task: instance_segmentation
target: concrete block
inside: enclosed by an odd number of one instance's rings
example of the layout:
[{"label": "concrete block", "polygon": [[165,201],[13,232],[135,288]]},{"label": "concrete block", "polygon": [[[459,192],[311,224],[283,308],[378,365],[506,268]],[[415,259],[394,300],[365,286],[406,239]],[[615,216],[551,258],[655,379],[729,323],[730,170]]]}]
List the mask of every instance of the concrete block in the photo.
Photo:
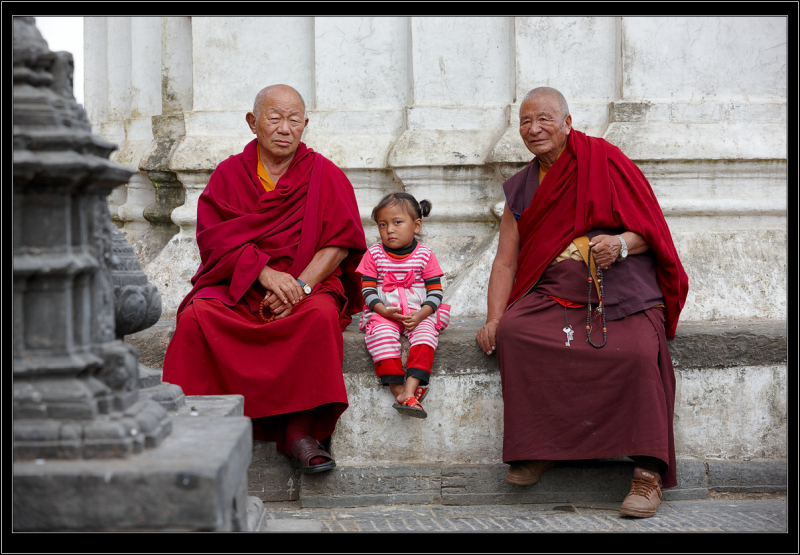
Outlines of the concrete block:
[{"label": "concrete block", "polygon": [[26,462],[14,464],[14,529],[20,531],[106,531],[119,530],[232,531],[246,529],[247,499],[245,485],[247,467],[251,459],[252,441],[250,420],[245,418],[198,418],[173,418],[173,431],[157,449],[149,449],[127,459]]},{"label": "concrete block", "polygon": [[338,466],[331,471],[318,474],[301,474],[301,488],[300,499],[302,507],[353,507],[374,505],[411,504],[430,504],[439,502],[441,495],[441,473],[439,467],[424,465],[376,466]]},{"label": "concrete block", "polygon": [[707,473],[705,464],[702,460],[682,458],[677,459],[677,472],[678,486],[673,488],[662,490],[662,501],[676,500],[699,499],[708,497]]},{"label": "concrete block", "polygon": [[709,490],[720,492],[740,492],[745,493],[786,491],[787,485],[787,460],[766,460],[748,461],[720,460],[710,459],[707,461],[709,472]]}]

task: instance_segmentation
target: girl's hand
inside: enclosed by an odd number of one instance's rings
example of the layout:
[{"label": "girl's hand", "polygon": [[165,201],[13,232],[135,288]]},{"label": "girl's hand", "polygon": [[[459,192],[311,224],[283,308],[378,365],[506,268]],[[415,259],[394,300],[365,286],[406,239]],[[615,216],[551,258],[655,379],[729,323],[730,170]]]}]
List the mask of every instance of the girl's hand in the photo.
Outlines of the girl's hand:
[{"label": "girl's hand", "polygon": [[406,316],[401,314],[401,309],[398,307],[386,307],[382,304],[376,304],[373,311],[385,318],[396,322],[405,323]]},{"label": "girl's hand", "polygon": [[407,331],[413,331],[425,317],[421,312],[411,312],[405,316],[404,326]]}]

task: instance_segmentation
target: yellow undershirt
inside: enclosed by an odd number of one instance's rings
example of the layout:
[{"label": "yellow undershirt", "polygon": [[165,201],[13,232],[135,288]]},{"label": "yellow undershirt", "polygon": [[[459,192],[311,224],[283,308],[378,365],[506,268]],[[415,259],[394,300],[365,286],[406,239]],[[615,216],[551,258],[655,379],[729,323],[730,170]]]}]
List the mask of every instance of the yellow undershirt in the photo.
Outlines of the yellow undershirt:
[{"label": "yellow undershirt", "polygon": [[259,155],[258,160],[258,167],[257,171],[260,182],[267,192],[269,192],[275,189],[275,185],[269,175],[262,163]]}]

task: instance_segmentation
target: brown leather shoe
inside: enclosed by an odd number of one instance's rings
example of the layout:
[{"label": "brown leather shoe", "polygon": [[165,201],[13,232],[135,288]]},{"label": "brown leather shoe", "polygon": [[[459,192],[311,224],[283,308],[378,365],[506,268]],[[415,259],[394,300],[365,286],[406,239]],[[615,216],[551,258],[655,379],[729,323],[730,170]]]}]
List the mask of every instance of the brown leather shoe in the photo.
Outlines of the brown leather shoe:
[{"label": "brown leather shoe", "polygon": [[539,481],[543,473],[556,465],[557,461],[547,460],[530,460],[528,461],[520,461],[512,463],[505,477],[506,481],[516,485],[529,485],[534,484]]},{"label": "brown leather shoe", "polygon": [[662,493],[660,488],[661,482],[659,474],[642,468],[638,467],[634,469],[634,477],[631,481],[631,489],[623,502],[619,511],[621,515],[643,518],[654,517],[660,504]]}]

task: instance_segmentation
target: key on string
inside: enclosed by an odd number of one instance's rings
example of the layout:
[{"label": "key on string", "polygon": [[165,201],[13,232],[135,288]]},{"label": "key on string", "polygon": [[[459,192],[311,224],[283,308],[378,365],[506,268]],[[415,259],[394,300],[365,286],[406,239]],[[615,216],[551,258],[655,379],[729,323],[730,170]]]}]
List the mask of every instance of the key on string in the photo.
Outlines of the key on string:
[{"label": "key on string", "polygon": [[567,340],[565,344],[566,346],[570,346],[570,342],[573,338],[574,332],[571,325],[569,325],[563,329],[564,332],[567,336]]}]

